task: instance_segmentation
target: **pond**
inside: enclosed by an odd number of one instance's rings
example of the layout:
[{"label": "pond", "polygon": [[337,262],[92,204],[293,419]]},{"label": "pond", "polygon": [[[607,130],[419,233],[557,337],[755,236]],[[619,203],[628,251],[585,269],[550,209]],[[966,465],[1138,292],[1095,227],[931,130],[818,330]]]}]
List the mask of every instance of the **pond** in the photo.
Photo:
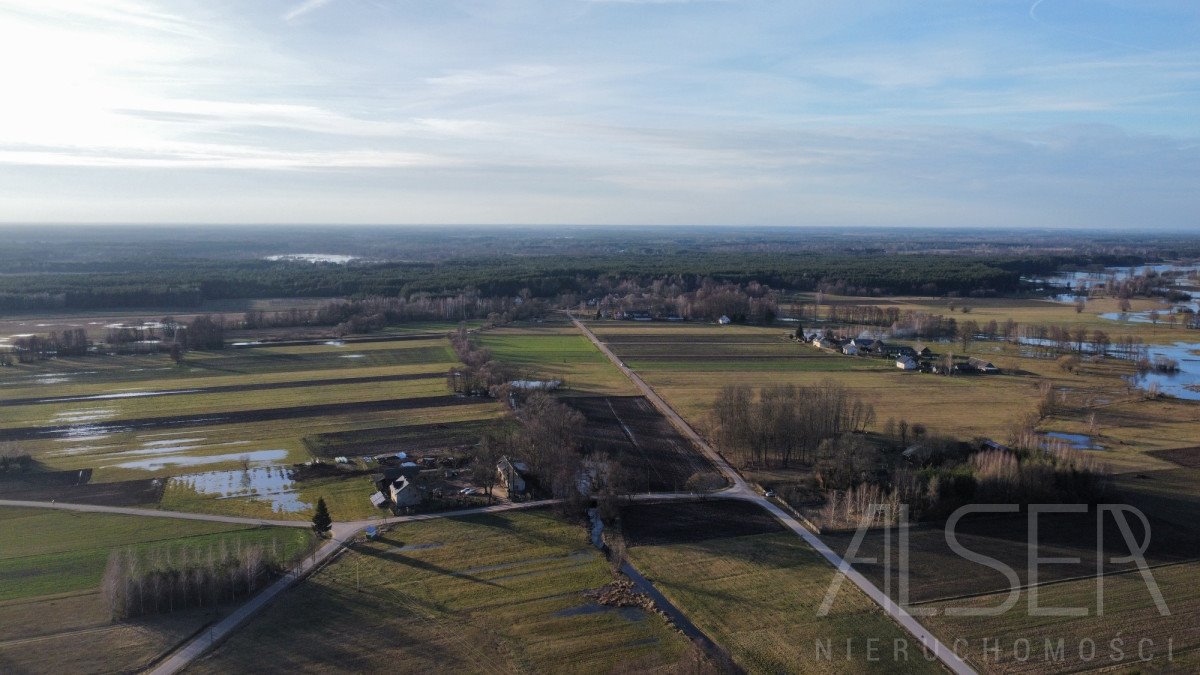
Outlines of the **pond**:
[{"label": "pond", "polygon": [[1084,434],[1075,434],[1060,432],[1046,432],[1042,434],[1046,439],[1042,447],[1060,446],[1064,445],[1074,450],[1103,450],[1104,448],[1098,444],[1096,444],[1091,436]]},{"label": "pond", "polygon": [[282,513],[300,512],[309,509],[312,505],[301,500],[296,492],[291,470],[283,467],[259,467],[243,470],[215,471],[183,475],[170,478],[170,485],[184,486],[202,495],[214,495],[218,498],[250,498],[271,503],[273,512]]},{"label": "pond", "polygon": [[1200,342],[1178,342],[1173,345],[1154,345],[1148,347],[1149,357],[1152,361],[1161,358],[1172,360],[1178,363],[1179,371],[1171,373],[1154,372],[1140,373],[1130,376],[1131,383],[1145,391],[1155,386],[1159,392],[1182,399],[1200,400]]}]

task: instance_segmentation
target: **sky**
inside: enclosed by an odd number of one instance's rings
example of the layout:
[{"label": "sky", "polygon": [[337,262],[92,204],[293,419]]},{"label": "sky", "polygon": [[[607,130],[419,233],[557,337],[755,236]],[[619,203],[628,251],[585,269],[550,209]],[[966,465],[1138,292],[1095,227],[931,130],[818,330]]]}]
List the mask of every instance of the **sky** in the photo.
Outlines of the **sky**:
[{"label": "sky", "polygon": [[1200,231],[1200,4],[1192,0],[971,0],[815,2],[788,0],[0,0],[0,223],[731,224],[735,225],[1190,228]]}]

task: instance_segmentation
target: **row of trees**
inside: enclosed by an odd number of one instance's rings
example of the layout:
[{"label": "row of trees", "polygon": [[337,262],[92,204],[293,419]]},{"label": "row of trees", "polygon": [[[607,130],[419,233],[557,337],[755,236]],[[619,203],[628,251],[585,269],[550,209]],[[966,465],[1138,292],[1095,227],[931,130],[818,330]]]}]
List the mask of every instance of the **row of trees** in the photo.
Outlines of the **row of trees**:
[{"label": "row of trees", "polygon": [[460,326],[458,330],[450,336],[451,347],[463,365],[450,368],[447,374],[447,384],[452,392],[472,395],[495,394],[496,388],[505,384],[513,379],[512,368],[492,358],[490,350],[478,346],[471,338],[470,334],[464,326]]},{"label": "row of trees", "polygon": [[32,335],[17,337],[12,340],[12,352],[19,362],[28,362],[45,359],[55,355],[68,356],[78,356],[87,354],[90,343],[85,329],[77,328],[58,332],[51,332],[47,335]]},{"label": "row of trees", "polygon": [[116,620],[195,607],[213,606],[249,595],[286,569],[278,544],[274,540],[269,544],[246,544],[237,539],[232,549],[224,538],[216,546],[210,545],[206,551],[184,545],[175,548],[168,545],[156,546],[143,551],[132,549],[116,550],[111,553],[102,578],[102,590],[112,616]]},{"label": "row of trees", "polygon": [[747,385],[737,384],[724,386],[714,403],[712,413],[712,435],[723,450],[737,454],[757,464],[774,464],[785,467],[795,460],[812,462],[822,441],[851,432],[862,432],[875,421],[875,409],[859,395],[834,381],[828,379],[815,386],[779,386],[765,387],[756,391]]},{"label": "row of trees", "polygon": [[677,280],[659,278],[645,284],[632,280],[625,280],[603,294],[596,305],[597,313],[615,314],[638,311],[657,316],[674,316],[691,320],[714,320],[727,315],[737,322],[764,323],[772,321],[778,313],[777,293],[767,286],[756,282],[741,284],[719,283],[711,279],[704,279],[697,288]]},{"label": "row of trees", "polygon": [[240,327],[247,329],[332,326],[341,334],[360,334],[379,330],[387,325],[406,321],[437,320],[460,321],[474,319],[486,319],[494,323],[499,323],[544,315],[548,310],[546,301],[531,298],[527,292],[516,296],[483,297],[476,292],[466,292],[449,295],[418,294],[412,297],[393,297],[371,296],[360,299],[332,301],[310,309],[293,308],[279,311],[251,310],[244,314]]}]

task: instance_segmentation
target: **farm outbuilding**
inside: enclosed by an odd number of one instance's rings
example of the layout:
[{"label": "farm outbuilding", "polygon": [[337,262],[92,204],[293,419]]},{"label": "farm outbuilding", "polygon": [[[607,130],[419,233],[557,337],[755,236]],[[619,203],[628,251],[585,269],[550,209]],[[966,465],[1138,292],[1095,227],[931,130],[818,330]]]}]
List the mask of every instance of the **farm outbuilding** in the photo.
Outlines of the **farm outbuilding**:
[{"label": "farm outbuilding", "polygon": [[913,358],[906,356],[902,356],[896,360],[895,364],[897,368],[907,371],[917,370],[919,367],[918,363]]},{"label": "farm outbuilding", "polygon": [[999,368],[998,368],[990,362],[983,359],[973,357],[968,360],[968,366],[981,373],[986,373],[990,374],[999,372]]}]

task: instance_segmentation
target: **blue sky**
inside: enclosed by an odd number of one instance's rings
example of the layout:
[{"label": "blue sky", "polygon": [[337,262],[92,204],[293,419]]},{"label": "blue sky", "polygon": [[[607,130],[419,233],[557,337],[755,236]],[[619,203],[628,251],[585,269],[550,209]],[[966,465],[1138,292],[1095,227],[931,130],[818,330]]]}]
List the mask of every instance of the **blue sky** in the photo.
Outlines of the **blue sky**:
[{"label": "blue sky", "polygon": [[1116,0],[857,2],[646,0],[203,0],[0,0],[0,222],[769,224],[1200,228],[1200,3]]}]

